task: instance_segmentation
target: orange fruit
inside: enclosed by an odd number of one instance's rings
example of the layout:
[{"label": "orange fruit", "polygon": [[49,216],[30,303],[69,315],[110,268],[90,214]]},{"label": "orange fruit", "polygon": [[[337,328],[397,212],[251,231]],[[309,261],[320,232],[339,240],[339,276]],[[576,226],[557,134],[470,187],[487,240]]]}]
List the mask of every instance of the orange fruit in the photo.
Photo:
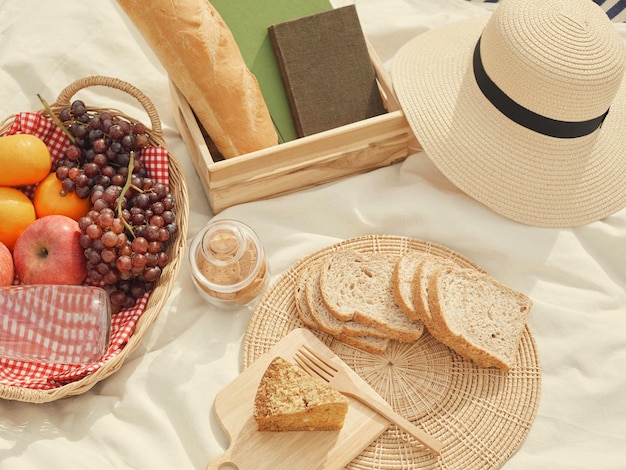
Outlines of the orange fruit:
[{"label": "orange fruit", "polygon": [[39,137],[29,134],[14,134],[0,137],[0,178],[0,186],[7,186],[14,187],[32,185],[37,183],[47,176],[51,169],[52,162],[50,153],[45,143]]},{"label": "orange fruit", "polygon": [[12,251],[17,239],[26,228],[29,225],[36,219],[36,213],[32,202],[26,195],[17,189],[6,187],[0,187],[0,242],[4,243]]},{"label": "orange fruit", "polygon": [[62,183],[53,171],[39,183],[34,191],[33,202],[37,217],[40,218],[49,215],[64,215],[77,221],[91,209],[91,204],[90,199],[82,199],[77,196],[75,192],[66,192],[63,190]]}]

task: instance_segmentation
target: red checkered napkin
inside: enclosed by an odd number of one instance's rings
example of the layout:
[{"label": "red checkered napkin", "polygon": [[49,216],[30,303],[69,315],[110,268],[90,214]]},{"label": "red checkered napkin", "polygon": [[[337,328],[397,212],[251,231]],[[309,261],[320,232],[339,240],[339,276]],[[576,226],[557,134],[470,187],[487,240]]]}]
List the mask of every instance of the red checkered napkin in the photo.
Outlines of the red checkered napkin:
[{"label": "red checkered napkin", "polygon": [[[99,359],[91,363],[73,364],[22,361],[6,358],[0,358],[0,383],[5,385],[32,389],[47,390],[80,380],[99,369],[108,361],[120,353],[127,343],[134,330],[136,323],[145,309],[150,293],[147,293],[133,308],[125,309],[114,315],[111,320],[110,338],[107,352]],[[37,135],[47,144],[54,162],[63,156],[65,150],[69,144],[69,140],[63,131],[49,119],[39,113],[27,112],[17,114],[12,125],[5,134],[27,133]],[[140,156],[148,171],[148,176],[159,182],[169,186],[168,159],[167,150],[159,145],[142,150]],[[34,187],[26,189],[26,194],[32,194]]]}]

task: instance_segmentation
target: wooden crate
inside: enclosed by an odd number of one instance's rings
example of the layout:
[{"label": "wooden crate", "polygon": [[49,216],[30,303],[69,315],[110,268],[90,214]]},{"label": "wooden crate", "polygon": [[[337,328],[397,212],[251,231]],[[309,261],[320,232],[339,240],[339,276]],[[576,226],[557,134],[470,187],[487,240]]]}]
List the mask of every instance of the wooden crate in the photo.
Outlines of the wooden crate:
[{"label": "wooden crate", "polygon": [[175,85],[171,82],[171,91],[176,110],[175,117],[183,140],[187,147],[212,209],[215,214],[231,206],[241,203],[278,196],[355,174],[386,166],[404,160],[411,151],[419,150],[419,145],[414,137],[393,93],[390,78],[371,47],[370,54],[386,109],[386,114],[225,160],[215,161],[210,150],[210,141],[202,130],[189,104]]}]

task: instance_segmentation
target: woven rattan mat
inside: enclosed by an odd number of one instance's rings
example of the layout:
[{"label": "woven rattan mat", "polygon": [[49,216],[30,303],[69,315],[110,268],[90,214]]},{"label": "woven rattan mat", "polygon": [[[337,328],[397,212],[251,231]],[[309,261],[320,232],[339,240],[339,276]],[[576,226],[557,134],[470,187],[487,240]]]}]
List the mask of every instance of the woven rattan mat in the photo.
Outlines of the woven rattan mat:
[{"label": "woven rattan mat", "polygon": [[[392,342],[384,355],[374,355],[340,343],[326,333],[313,332],[363,378],[401,414],[445,443],[442,454],[437,458],[423,447],[407,440],[396,427],[392,426],[350,463],[348,469],[413,469],[480,470],[501,468],[526,438],[536,414],[540,394],[541,372],[535,343],[528,326],[523,333],[514,368],[507,372],[477,367],[437,341],[426,332],[418,341],[408,344]],[[373,235],[347,240],[312,253],[294,264],[273,283],[255,308],[244,339],[243,364],[244,369],[294,329],[304,327],[299,318],[294,301],[295,282],[299,272],[309,264],[339,249],[348,248],[367,253],[379,252],[400,255],[412,250],[425,251],[444,257],[453,258],[462,265],[477,267],[472,261],[445,247],[432,243],[405,237],[385,235]]]}]

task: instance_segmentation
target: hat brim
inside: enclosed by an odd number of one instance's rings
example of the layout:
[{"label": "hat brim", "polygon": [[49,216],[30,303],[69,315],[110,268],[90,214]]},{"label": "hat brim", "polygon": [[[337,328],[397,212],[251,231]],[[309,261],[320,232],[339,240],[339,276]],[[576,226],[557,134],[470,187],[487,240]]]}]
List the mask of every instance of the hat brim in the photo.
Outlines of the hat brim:
[{"label": "hat brim", "polygon": [[406,43],[395,56],[392,68],[392,80],[398,99],[412,129],[427,155],[447,178],[461,190],[501,215],[525,224],[546,227],[560,227],[581,225],[604,218],[626,206],[626,85],[623,81],[602,127],[588,136],[571,139],[559,139],[536,133],[509,120],[486,99],[476,84],[471,63],[474,48],[488,20],[489,16],[460,21],[427,32]]}]

